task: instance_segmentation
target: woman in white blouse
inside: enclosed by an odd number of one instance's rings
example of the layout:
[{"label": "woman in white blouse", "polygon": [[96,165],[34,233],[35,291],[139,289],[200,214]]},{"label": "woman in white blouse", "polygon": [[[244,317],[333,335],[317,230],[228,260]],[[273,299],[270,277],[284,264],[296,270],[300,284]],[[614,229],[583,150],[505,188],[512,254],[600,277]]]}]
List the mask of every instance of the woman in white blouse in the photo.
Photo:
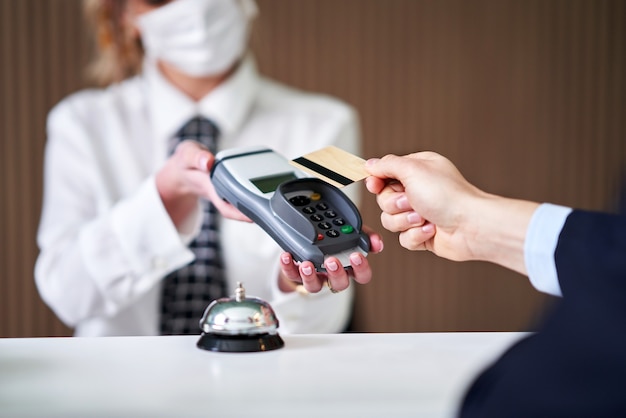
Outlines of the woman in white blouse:
[{"label": "woman in white blouse", "polygon": [[[188,120],[199,115],[211,120],[219,128],[219,149],[262,144],[291,159],[332,144],[358,155],[360,142],[355,111],[334,98],[300,92],[264,78],[257,72],[253,58],[246,52],[250,24],[258,10],[252,0],[177,0],[171,1],[137,0],[87,0],[87,9],[98,30],[99,52],[90,72],[104,88],[83,90],[64,99],[51,111],[48,118],[43,211],[37,240],[41,250],[35,269],[36,284],[43,299],[66,324],[75,328],[75,336],[158,335],[162,278],[195,260],[188,245],[198,233],[201,221],[200,199],[210,199],[221,213],[220,236],[228,293],[232,294],[236,281],[244,281],[248,293],[269,301],[279,317],[281,332],[339,332],[345,328],[350,318],[353,294],[348,273],[337,260],[329,260],[327,277],[316,274],[308,262],[297,265],[262,230],[231,206],[216,198],[208,176],[214,156],[195,142],[182,142],[169,157],[167,143]],[[372,277],[367,258],[353,253],[351,274],[356,282],[365,283]],[[379,235],[372,234],[372,252],[383,250]],[[293,291],[300,280],[309,292]],[[356,188],[348,192],[354,200],[358,198]],[[335,293],[322,285],[327,279],[332,288]]]}]

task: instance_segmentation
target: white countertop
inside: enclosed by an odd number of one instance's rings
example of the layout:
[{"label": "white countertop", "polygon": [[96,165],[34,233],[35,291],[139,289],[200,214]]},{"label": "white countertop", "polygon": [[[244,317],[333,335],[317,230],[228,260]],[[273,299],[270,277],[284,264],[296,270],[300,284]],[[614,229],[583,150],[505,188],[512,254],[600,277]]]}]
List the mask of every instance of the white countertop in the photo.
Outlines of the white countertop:
[{"label": "white countertop", "polygon": [[27,339],[0,339],[0,417],[264,417],[453,417],[466,389],[478,372],[525,333],[414,333],[395,334],[283,335],[285,348],[259,353],[216,353],[197,349],[197,336],[171,337],[41,338]]}]

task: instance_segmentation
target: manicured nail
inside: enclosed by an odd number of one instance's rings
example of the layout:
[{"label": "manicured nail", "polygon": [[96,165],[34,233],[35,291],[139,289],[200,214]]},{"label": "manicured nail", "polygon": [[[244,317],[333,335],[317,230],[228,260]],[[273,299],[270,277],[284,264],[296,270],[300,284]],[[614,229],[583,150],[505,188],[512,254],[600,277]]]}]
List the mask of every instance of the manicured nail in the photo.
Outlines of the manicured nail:
[{"label": "manicured nail", "polygon": [[380,159],[378,158],[371,158],[366,161],[366,165],[369,166],[375,165]]},{"label": "manicured nail", "polygon": [[306,275],[308,276],[312,274],[312,268],[309,266],[306,266],[302,267],[302,272]]},{"label": "manicured nail", "polygon": [[204,171],[208,170],[207,169],[208,162],[208,158],[206,157],[202,157],[200,160],[200,169]]},{"label": "manicured nail", "polygon": [[415,212],[411,212],[407,215],[407,219],[409,223],[414,224],[419,224],[423,222],[423,220],[421,216]]},{"label": "manicured nail", "polygon": [[338,264],[334,261],[330,261],[326,263],[325,264],[326,268],[331,271],[333,271],[333,272],[338,270]]},{"label": "manicured nail", "polygon": [[351,264],[354,266],[358,266],[362,264],[363,261],[360,255],[358,254],[351,254],[350,257]]},{"label": "manicured nail", "polygon": [[430,223],[428,223],[422,226],[422,231],[425,233],[433,233],[435,230],[435,225]]},{"label": "manicured nail", "polygon": [[281,260],[283,264],[288,265],[290,264],[290,257],[286,255],[281,257]]},{"label": "manicured nail", "polygon": [[397,208],[402,210],[409,209],[410,209],[410,205],[407,197],[403,195],[404,196],[402,196],[396,200],[396,204]]}]

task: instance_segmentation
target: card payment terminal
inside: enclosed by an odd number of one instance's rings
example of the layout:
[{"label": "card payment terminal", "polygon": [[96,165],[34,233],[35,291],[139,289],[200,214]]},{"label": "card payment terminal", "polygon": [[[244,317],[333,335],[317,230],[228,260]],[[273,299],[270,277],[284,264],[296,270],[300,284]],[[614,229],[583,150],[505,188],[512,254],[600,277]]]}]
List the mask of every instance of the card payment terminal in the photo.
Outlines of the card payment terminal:
[{"label": "card payment terminal", "polygon": [[324,261],[329,256],[337,257],[344,267],[350,266],[349,254],[359,252],[366,256],[370,247],[369,237],[361,231],[362,223],[360,214],[353,202],[337,187],[313,177],[291,165],[287,159],[270,149],[262,147],[225,150],[218,153],[211,173],[212,182],[219,196],[233,205],[257,224],[298,261],[310,260],[318,271],[324,271]]}]

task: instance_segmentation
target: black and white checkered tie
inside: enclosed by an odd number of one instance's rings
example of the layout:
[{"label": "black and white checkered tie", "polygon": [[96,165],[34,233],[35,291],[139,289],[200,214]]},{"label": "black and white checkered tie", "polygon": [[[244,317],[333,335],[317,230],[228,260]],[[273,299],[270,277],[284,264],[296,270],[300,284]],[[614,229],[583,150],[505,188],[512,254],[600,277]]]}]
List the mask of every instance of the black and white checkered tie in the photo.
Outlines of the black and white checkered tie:
[{"label": "black and white checkered tie", "polygon": [[[199,321],[205,309],[212,300],[226,295],[226,290],[217,225],[216,209],[209,201],[203,201],[203,222],[200,234],[188,247],[195,253],[195,260],[190,264],[168,275],[163,282],[161,321],[161,335],[200,334]],[[212,153],[216,153],[216,143],[219,132],[216,126],[206,118],[196,117],[191,120],[176,134],[170,145],[171,154],[179,142],[186,140],[193,140],[199,142],[208,148]]]}]

